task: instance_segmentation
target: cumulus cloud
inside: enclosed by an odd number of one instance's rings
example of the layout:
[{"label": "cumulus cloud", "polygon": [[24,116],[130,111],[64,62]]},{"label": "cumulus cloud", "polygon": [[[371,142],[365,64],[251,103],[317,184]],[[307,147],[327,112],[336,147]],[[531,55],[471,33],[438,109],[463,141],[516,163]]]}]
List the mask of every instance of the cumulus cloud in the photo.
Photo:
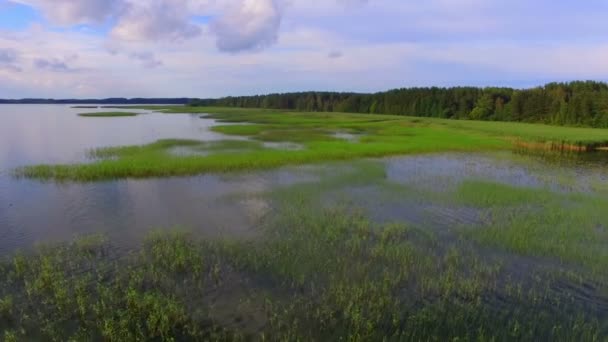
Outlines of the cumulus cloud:
[{"label": "cumulus cloud", "polygon": [[[130,42],[180,42],[200,36],[204,32],[203,24],[193,23],[193,18],[200,16],[211,17],[211,23],[208,31],[216,41],[217,48],[223,52],[258,51],[277,43],[281,25],[287,8],[300,6],[309,1],[297,0],[13,0],[39,9],[52,23],[63,26],[70,26],[78,24],[91,24],[112,23],[110,38],[117,41]],[[350,6],[366,4],[369,0],[333,0],[328,2]],[[307,7],[319,7],[310,3]]]},{"label": "cumulus cloud", "polygon": [[216,34],[217,38],[217,46],[220,51],[227,52],[237,52],[249,50],[259,50],[272,45],[277,42],[279,29],[281,24],[283,8],[276,0],[242,0],[233,6],[220,18],[212,24],[212,32]]},{"label": "cumulus cloud", "polygon": [[[312,89],[359,91],[373,91],[402,86],[475,84],[480,85],[511,85],[515,82],[538,83],[542,80],[593,79],[608,79],[608,40],[606,36],[608,7],[596,3],[513,0],[508,2],[496,0],[326,0],[10,0],[29,4],[39,10],[47,20],[33,21],[28,28],[0,29],[0,86],[22,95],[57,97],[84,96],[96,97],[127,96],[216,96]],[[75,61],[64,58],[76,52],[82,57]],[[90,24],[85,29],[71,26],[80,23]],[[138,72],[143,68],[155,68],[153,72]],[[556,22],[567,22],[572,25],[551,25]],[[238,53],[254,50],[254,54]],[[55,30],[57,25],[68,29]]]},{"label": "cumulus cloud", "polygon": [[115,23],[112,33],[115,38],[127,40],[181,40],[191,38],[201,33],[201,29],[189,20],[194,11],[202,10],[211,3],[205,0],[14,0],[38,9],[54,24],[64,26],[70,26],[80,24],[100,24],[110,20]]},{"label": "cumulus cloud", "polygon": [[187,10],[187,3],[168,0],[153,0],[144,2],[131,3],[126,11],[120,18],[112,33],[113,37],[124,40],[133,41],[157,41],[161,40],[172,41],[179,41],[195,37],[201,34],[201,28],[190,21],[190,14]]}]

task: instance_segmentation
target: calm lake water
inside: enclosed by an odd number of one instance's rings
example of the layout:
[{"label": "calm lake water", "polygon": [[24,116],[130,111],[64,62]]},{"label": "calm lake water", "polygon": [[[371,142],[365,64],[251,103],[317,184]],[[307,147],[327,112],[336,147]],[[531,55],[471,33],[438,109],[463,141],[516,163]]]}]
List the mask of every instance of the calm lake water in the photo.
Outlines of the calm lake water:
[{"label": "calm lake water", "polygon": [[[180,138],[214,140],[226,138],[209,130],[216,122],[196,115],[170,115],[137,110],[146,115],[118,118],[81,118],[77,113],[100,111],[104,109],[77,109],[62,105],[0,105],[0,255],[10,254],[18,249],[26,249],[40,242],[69,240],[78,235],[98,232],[107,234],[126,247],[152,229],[180,227],[212,236],[251,234],[260,220],[274,208],[266,193],[300,184],[303,188],[314,189],[327,175],[347,173],[357,163],[332,163],[316,166],[288,167],[274,171],[159,179],[110,181],[93,183],[57,183],[13,178],[10,171],[19,166],[44,163],[69,163],[86,161],[86,150],[97,147],[143,144],[166,138]],[[485,155],[443,154],[438,155],[389,158],[372,162],[381,164],[385,171],[383,177],[386,181],[428,189],[448,188],[466,179],[484,179],[529,187],[547,186],[568,192],[574,183],[578,189],[601,187],[607,182],[602,168],[564,166],[549,168],[544,164]],[[479,214],[466,208],[453,208],[424,202],[415,196],[387,198],[373,182],[344,187],[327,188],[324,200],[331,201],[347,200],[367,209],[372,217],[381,221],[399,220],[431,225],[475,224]],[[563,182],[565,176],[576,180]]]}]

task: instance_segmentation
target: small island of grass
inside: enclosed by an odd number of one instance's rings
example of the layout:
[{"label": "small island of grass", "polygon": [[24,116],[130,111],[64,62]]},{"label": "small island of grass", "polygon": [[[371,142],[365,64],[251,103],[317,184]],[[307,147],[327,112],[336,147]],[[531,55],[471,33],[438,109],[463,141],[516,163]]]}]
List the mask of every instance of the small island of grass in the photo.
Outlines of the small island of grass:
[{"label": "small island of grass", "polygon": [[96,112],[94,113],[82,113],[78,114],[79,116],[84,117],[131,117],[139,115],[138,113],[128,112]]}]

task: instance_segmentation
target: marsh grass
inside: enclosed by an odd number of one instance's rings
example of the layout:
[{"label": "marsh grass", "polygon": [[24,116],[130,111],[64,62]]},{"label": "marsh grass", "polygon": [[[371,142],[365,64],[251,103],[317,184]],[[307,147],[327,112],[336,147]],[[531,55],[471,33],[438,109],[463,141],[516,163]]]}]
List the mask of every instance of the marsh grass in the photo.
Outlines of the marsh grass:
[{"label": "marsh grass", "polygon": [[[511,148],[515,139],[535,141],[560,141],[575,144],[601,144],[608,140],[608,130],[559,127],[527,124],[442,120],[423,118],[412,118],[395,116],[334,113],[305,113],[252,109],[225,108],[153,107],[153,109],[169,113],[212,113],[205,116],[231,124],[212,127],[214,131],[231,136],[246,137],[254,141],[288,143],[295,143],[303,147],[288,151],[251,145],[232,149],[220,148],[207,148],[206,153],[177,155],[169,152],[172,147],[195,146],[196,142],[180,140],[165,140],[147,145],[94,150],[92,154],[99,156],[113,154],[113,159],[98,160],[88,164],[58,165],[38,165],[21,168],[15,171],[15,175],[23,177],[67,181],[94,181],[119,178],[137,178],[194,175],[203,173],[274,168],[279,166],[361,158],[420,153],[507,150]],[[339,138],[336,133],[355,134],[361,137],[354,142]],[[133,108],[150,109],[152,107],[129,107]]]},{"label": "marsh grass", "polygon": [[78,116],[83,117],[133,117],[139,115],[138,113],[128,112],[97,112],[95,113],[82,113],[78,114]]},{"label": "marsh grass", "polygon": [[608,213],[604,208],[608,208],[608,201],[605,196],[575,192],[571,193],[559,193],[546,189],[521,188],[502,184],[478,181],[470,181],[462,184],[456,195],[459,202],[483,209],[486,213],[486,221],[483,227],[467,231],[466,234],[483,244],[503,248],[519,254],[554,258],[562,262],[584,266],[597,274],[604,274],[608,264],[608,250],[605,246],[608,242]]},{"label": "marsh grass", "polygon": [[41,247],[34,252],[18,255],[0,265],[0,327],[6,339],[79,340],[101,339],[111,341],[136,340],[350,340],[357,341],[380,340],[601,340],[608,333],[606,324],[596,312],[585,307],[586,302],[568,292],[556,294],[548,290],[570,278],[545,275],[540,277],[526,276],[532,280],[510,279],[504,275],[505,267],[494,258],[482,257],[465,241],[440,239],[434,232],[402,224],[375,224],[352,208],[340,206],[320,211],[306,202],[293,202],[263,224],[261,236],[247,240],[199,240],[186,232],[174,231],[156,232],[146,238],[141,248],[126,255],[119,254],[103,237],[84,237],[70,244]]},{"label": "marsh grass", "polygon": [[[282,119],[273,115],[261,114],[259,119],[263,121],[281,121],[270,125],[234,125],[220,126],[215,129],[224,133],[249,136],[252,141],[297,143],[302,148],[285,150],[255,144],[230,142],[231,149],[219,144],[214,145],[188,140],[164,140],[141,146],[129,146],[117,148],[103,148],[92,151],[90,155],[103,159],[86,164],[62,165],[41,165],[24,167],[15,171],[15,175],[22,177],[68,181],[93,181],[120,178],[136,178],[193,175],[202,173],[274,168],[279,166],[392,155],[414,153],[427,153],[441,151],[474,151],[480,149],[498,149],[506,145],[505,141],[490,137],[440,129],[408,126],[389,128],[386,119],[355,118],[349,119],[339,116]],[[358,142],[347,141],[334,136],[335,132],[354,129],[345,127],[354,125],[367,132],[365,137]],[[172,147],[195,147],[210,152],[203,155],[175,155],[169,152]],[[230,120],[241,120],[235,117]]]},{"label": "marsh grass", "polygon": [[[503,137],[509,139],[520,139],[524,141],[543,142],[562,142],[575,145],[580,144],[604,145],[608,144],[608,130],[602,129],[558,126],[512,122],[502,122],[440,119],[421,117],[413,117],[389,115],[363,114],[304,112],[264,109],[233,108],[217,107],[192,107],[171,106],[167,107],[141,107],[146,109],[157,110],[167,113],[216,113],[210,116],[229,122],[253,122],[261,124],[274,123],[279,119],[281,123],[292,124],[325,125],[346,120],[350,122],[345,125],[357,129],[371,124],[386,121],[401,125],[433,127],[441,127],[453,130],[457,130]],[[351,120],[356,120],[355,124]]]}]

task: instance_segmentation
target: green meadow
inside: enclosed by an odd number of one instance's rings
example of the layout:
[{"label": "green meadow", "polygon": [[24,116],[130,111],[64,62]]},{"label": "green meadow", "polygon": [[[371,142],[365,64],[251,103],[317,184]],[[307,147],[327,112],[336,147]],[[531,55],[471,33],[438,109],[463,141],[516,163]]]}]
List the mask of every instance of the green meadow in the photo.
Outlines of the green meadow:
[{"label": "green meadow", "polygon": [[[138,178],[193,175],[205,173],[274,168],[286,165],[317,163],[326,161],[399,155],[444,152],[474,152],[513,149],[517,142],[553,143],[571,146],[604,146],[608,141],[608,130],[599,129],[558,127],[530,124],[444,120],[382,115],[289,112],[254,109],[241,109],[186,107],[138,107],[142,109],[152,108],[168,113],[209,113],[204,116],[218,120],[220,124],[212,128],[216,132],[240,139],[246,138],[254,142],[296,143],[302,146],[297,149],[283,149],[278,146],[250,143],[244,148],[213,146],[205,153],[177,155],[170,150],[177,148],[191,148],[201,151],[209,147],[209,143],[178,139],[158,141],[147,145],[105,148],[90,151],[90,155],[99,157],[89,163],[68,165],[34,165],[15,170],[15,175],[28,178],[69,181],[93,181],[123,178]],[[353,139],[344,139],[343,134],[348,134]]]}]

